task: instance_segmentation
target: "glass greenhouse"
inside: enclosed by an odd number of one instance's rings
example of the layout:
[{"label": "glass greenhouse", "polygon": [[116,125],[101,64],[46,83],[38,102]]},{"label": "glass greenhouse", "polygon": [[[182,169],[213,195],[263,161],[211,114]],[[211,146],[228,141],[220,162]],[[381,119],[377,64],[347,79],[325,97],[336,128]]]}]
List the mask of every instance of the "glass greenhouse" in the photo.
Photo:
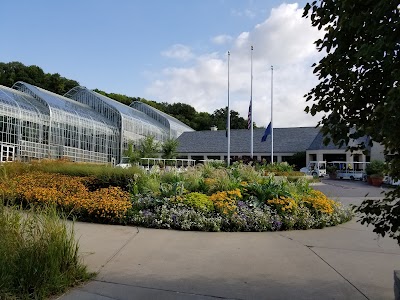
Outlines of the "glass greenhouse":
[{"label": "glass greenhouse", "polygon": [[171,138],[176,138],[180,136],[184,132],[190,131],[194,131],[193,129],[182,122],[171,116],[163,112],[162,112],[151,106],[139,101],[134,101],[130,106],[144,113],[165,126],[168,130]]},{"label": "glass greenhouse", "polygon": [[[0,162],[16,160],[28,161],[32,159],[53,158],[67,158],[76,162],[118,163],[129,142],[136,143],[145,136],[153,135],[157,141],[162,141],[171,136],[177,137],[176,132],[172,133],[171,127],[160,121],[153,115],[149,116],[144,112],[140,111],[82,87],[76,87],[69,91],[64,97],[32,85],[22,82],[18,82],[11,88],[0,86]],[[188,126],[186,131],[193,130]]]}]

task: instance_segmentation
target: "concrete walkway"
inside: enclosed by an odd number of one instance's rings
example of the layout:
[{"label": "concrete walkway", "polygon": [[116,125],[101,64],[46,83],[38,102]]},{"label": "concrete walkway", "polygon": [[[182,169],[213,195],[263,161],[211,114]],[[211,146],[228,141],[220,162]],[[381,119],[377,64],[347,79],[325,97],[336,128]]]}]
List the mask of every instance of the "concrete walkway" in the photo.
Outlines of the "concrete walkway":
[{"label": "concrete walkway", "polygon": [[[81,255],[91,271],[98,272],[98,276],[86,285],[74,289],[59,298],[64,300],[77,299],[237,299],[393,299],[393,271],[400,269],[400,247],[390,238],[379,238],[370,228],[353,221],[338,226],[317,230],[255,233],[224,233],[190,232],[80,223],[75,224],[76,233],[80,240]],[[363,183],[328,180],[314,187],[345,203],[360,203],[365,193],[370,193],[370,197],[379,197],[382,189],[367,186]]]}]

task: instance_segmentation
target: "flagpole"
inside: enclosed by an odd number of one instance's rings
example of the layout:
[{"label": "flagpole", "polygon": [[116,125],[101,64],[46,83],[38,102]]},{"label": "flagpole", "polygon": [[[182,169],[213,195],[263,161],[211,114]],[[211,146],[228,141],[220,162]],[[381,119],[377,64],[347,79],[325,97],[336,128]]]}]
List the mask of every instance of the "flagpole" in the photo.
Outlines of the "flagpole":
[{"label": "flagpole", "polygon": [[252,99],[252,95],[253,77],[253,46],[251,46],[251,91],[250,100],[251,112],[250,118],[251,122],[250,127],[251,125],[251,159],[253,159],[253,116],[252,112],[253,110]]},{"label": "flagpole", "polygon": [[273,140],[274,142],[273,127],[274,129],[273,124],[273,67],[271,64],[271,163],[275,162],[274,161],[274,152],[273,154],[274,147]]},{"label": "flagpole", "polygon": [[230,89],[229,79],[229,75],[230,57],[230,53],[228,50],[228,93],[227,98],[228,102],[227,113],[227,136],[228,140],[227,159],[227,166],[231,165],[230,164],[230,92],[229,87]]}]

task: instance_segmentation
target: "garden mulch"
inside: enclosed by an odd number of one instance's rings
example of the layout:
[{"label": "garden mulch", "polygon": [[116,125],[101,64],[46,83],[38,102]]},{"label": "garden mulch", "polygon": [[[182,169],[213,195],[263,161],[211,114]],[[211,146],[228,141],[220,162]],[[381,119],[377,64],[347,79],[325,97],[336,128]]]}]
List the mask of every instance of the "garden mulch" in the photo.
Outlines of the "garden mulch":
[{"label": "garden mulch", "polygon": [[[82,299],[393,299],[393,271],[400,269],[400,247],[391,238],[380,238],[372,232],[372,228],[360,224],[353,220],[335,227],[303,231],[291,231],[252,233],[225,233],[191,232],[93,224],[76,222],[75,227],[77,236],[80,240],[80,252],[90,271],[98,272],[97,277],[86,285],[73,289],[59,298],[63,300]],[[380,194],[380,188],[371,188],[360,182],[324,181],[314,187],[347,204],[361,202],[366,192],[377,199]]]}]

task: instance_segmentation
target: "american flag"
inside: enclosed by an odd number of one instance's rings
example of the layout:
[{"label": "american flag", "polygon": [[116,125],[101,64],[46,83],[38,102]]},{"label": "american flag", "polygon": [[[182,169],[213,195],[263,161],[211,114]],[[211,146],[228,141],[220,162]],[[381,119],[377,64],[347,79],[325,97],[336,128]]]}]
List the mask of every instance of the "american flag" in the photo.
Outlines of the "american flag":
[{"label": "american flag", "polygon": [[248,130],[250,130],[252,126],[252,101],[250,101],[248,115]]}]

